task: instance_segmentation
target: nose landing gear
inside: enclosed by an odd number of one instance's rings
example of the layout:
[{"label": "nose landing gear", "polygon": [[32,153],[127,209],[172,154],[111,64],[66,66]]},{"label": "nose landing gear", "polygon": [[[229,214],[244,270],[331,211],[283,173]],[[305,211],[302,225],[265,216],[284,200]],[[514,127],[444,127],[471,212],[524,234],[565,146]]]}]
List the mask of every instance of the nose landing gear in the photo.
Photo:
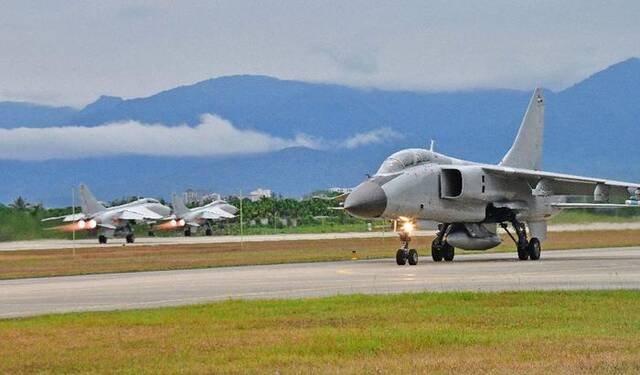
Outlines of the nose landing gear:
[{"label": "nose landing gear", "polygon": [[410,265],[417,265],[418,261],[418,252],[414,249],[410,249],[409,246],[411,239],[410,234],[404,231],[399,232],[400,239],[402,242],[401,248],[398,249],[396,253],[396,261],[398,265],[404,265],[407,263]]}]

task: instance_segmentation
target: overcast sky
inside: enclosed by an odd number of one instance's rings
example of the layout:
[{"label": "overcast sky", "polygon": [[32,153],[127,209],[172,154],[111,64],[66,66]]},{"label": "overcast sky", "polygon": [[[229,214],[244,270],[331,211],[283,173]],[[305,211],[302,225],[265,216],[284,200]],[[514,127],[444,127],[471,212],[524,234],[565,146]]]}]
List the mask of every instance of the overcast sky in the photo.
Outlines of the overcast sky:
[{"label": "overcast sky", "polygon": [[161,90],[218,76],[234,74],[264,74],[283,78],[386,88],[442,90],[496,87],[527,89],[539,85],[557,89],[566,87],[611,64],[640,54],[640,1],[517,1],[511,0],[473,1],[268,1],[59,1],[0,1],[0,100],[23,100],[54,104],[84,105],[103,94],[122,96],[126,98],[150,95]]}]

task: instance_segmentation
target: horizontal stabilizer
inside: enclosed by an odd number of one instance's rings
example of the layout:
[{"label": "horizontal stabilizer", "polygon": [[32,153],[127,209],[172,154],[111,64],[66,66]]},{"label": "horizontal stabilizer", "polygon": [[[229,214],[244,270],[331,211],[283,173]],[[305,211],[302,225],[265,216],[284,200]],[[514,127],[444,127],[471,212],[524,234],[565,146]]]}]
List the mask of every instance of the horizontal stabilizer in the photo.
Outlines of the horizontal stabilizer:
[{"label": "horizontal stabilizer", "polygon": [[587,203],[550,203],[551,207],[565,209],[606,209],[629,208],[640,208],[640,206],[636,205],[628,204],[609,204]]},{"label": "horizontal stabilizer", "polygon": [[59,216],[57,217],[51,217],[43,219],[41,220],[44,222],[48,221],[61,220],[64,222],[74,222],[85,218],[85,215],[82,213],[78,213],[74,215]]}]

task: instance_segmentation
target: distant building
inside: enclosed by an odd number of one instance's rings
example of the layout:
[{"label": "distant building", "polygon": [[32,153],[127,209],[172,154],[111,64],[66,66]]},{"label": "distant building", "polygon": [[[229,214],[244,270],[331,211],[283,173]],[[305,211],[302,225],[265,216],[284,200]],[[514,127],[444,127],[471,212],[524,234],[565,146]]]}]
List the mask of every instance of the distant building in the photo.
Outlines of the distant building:
[{"label": "distant building", "polygon": [[263,198],[271,198],[272,196],[272,191],[268,189],[264,189],[258,188],[250,193],[248,197],[252,202],[254,202],[258,201]]},{"label": "distant building", "polygon": [[351,193],[353,190],[353,188],[352,188],[332,187],[328,189],[327,190],[331,193],[337,193],[342,194]]}]

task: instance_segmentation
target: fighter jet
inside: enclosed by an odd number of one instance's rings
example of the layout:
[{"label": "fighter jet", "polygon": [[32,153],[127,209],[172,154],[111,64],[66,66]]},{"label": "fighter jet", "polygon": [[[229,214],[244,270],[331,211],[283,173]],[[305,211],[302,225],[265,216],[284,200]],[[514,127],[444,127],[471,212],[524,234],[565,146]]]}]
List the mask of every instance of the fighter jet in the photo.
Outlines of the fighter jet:
[{"label": "fighter jet", "polygon": [[214,221],[234,218],[238,210],[237,208],[222,200],[217,200],[203,206],[191,209],[186,206],[183,199],[173,193],[172,199],[173,213],[168,219],[171,221],[159,226],[159,229],[175,229],[184,228],[184,236],[191,236],[193,230],[200,228],[204,228],[206,236],[210,236],[214,233],[211,224]]},{"label": "fighter jet", "polygon": [[[499,224],[515,243],[519,260],[539,260],[541,253],[541,243],[547,238],[547,221],[563,209],[578,208],[598,208],[637,207],[640,190],[640,184],[541,171],[545,101],[542,89],[535,89],[513,145],[498,165],[489,165],[456,159],[436,152],[432,149],[406,149],[393,154],[384,161],[376,173],[357,186],[353,192],[347,196],[343,206],[351,215],[367,219],[388,219],[400,224],[399,232],[402,245],[396,252],[397,265],[418,264],[418,252],[409,246],[412,229],[423,220],[439,222],[437,235],[430,248],[433,261],[453,261],[456,247],[468,250],[486,250],[498,246],[502,241],[496,230]],[[567,196],[590,196],[594,203],[567,203]],[[613,197],[630,198],[623,204],[607,204]]]},{"label": "fighter jet", "polygon": [[60,220],[72,223],[55,228],[67,231],[74,230],[78,231],[85,230],[98,232],[98,243],[107,244],[107,238],[120,237],[125,237],[127,243],[133,243],[135,239],[133,224],[140,222],[147,222],[161,219],[170,214],[170,208],[162,204],[158,200],[151,198],[142,198],[126,204],[110,207],[106,207],[95,198],[86,185],[81,184],[79,188],[81,208],[81,213],[70,215],[43,219],[43,221]]}]

